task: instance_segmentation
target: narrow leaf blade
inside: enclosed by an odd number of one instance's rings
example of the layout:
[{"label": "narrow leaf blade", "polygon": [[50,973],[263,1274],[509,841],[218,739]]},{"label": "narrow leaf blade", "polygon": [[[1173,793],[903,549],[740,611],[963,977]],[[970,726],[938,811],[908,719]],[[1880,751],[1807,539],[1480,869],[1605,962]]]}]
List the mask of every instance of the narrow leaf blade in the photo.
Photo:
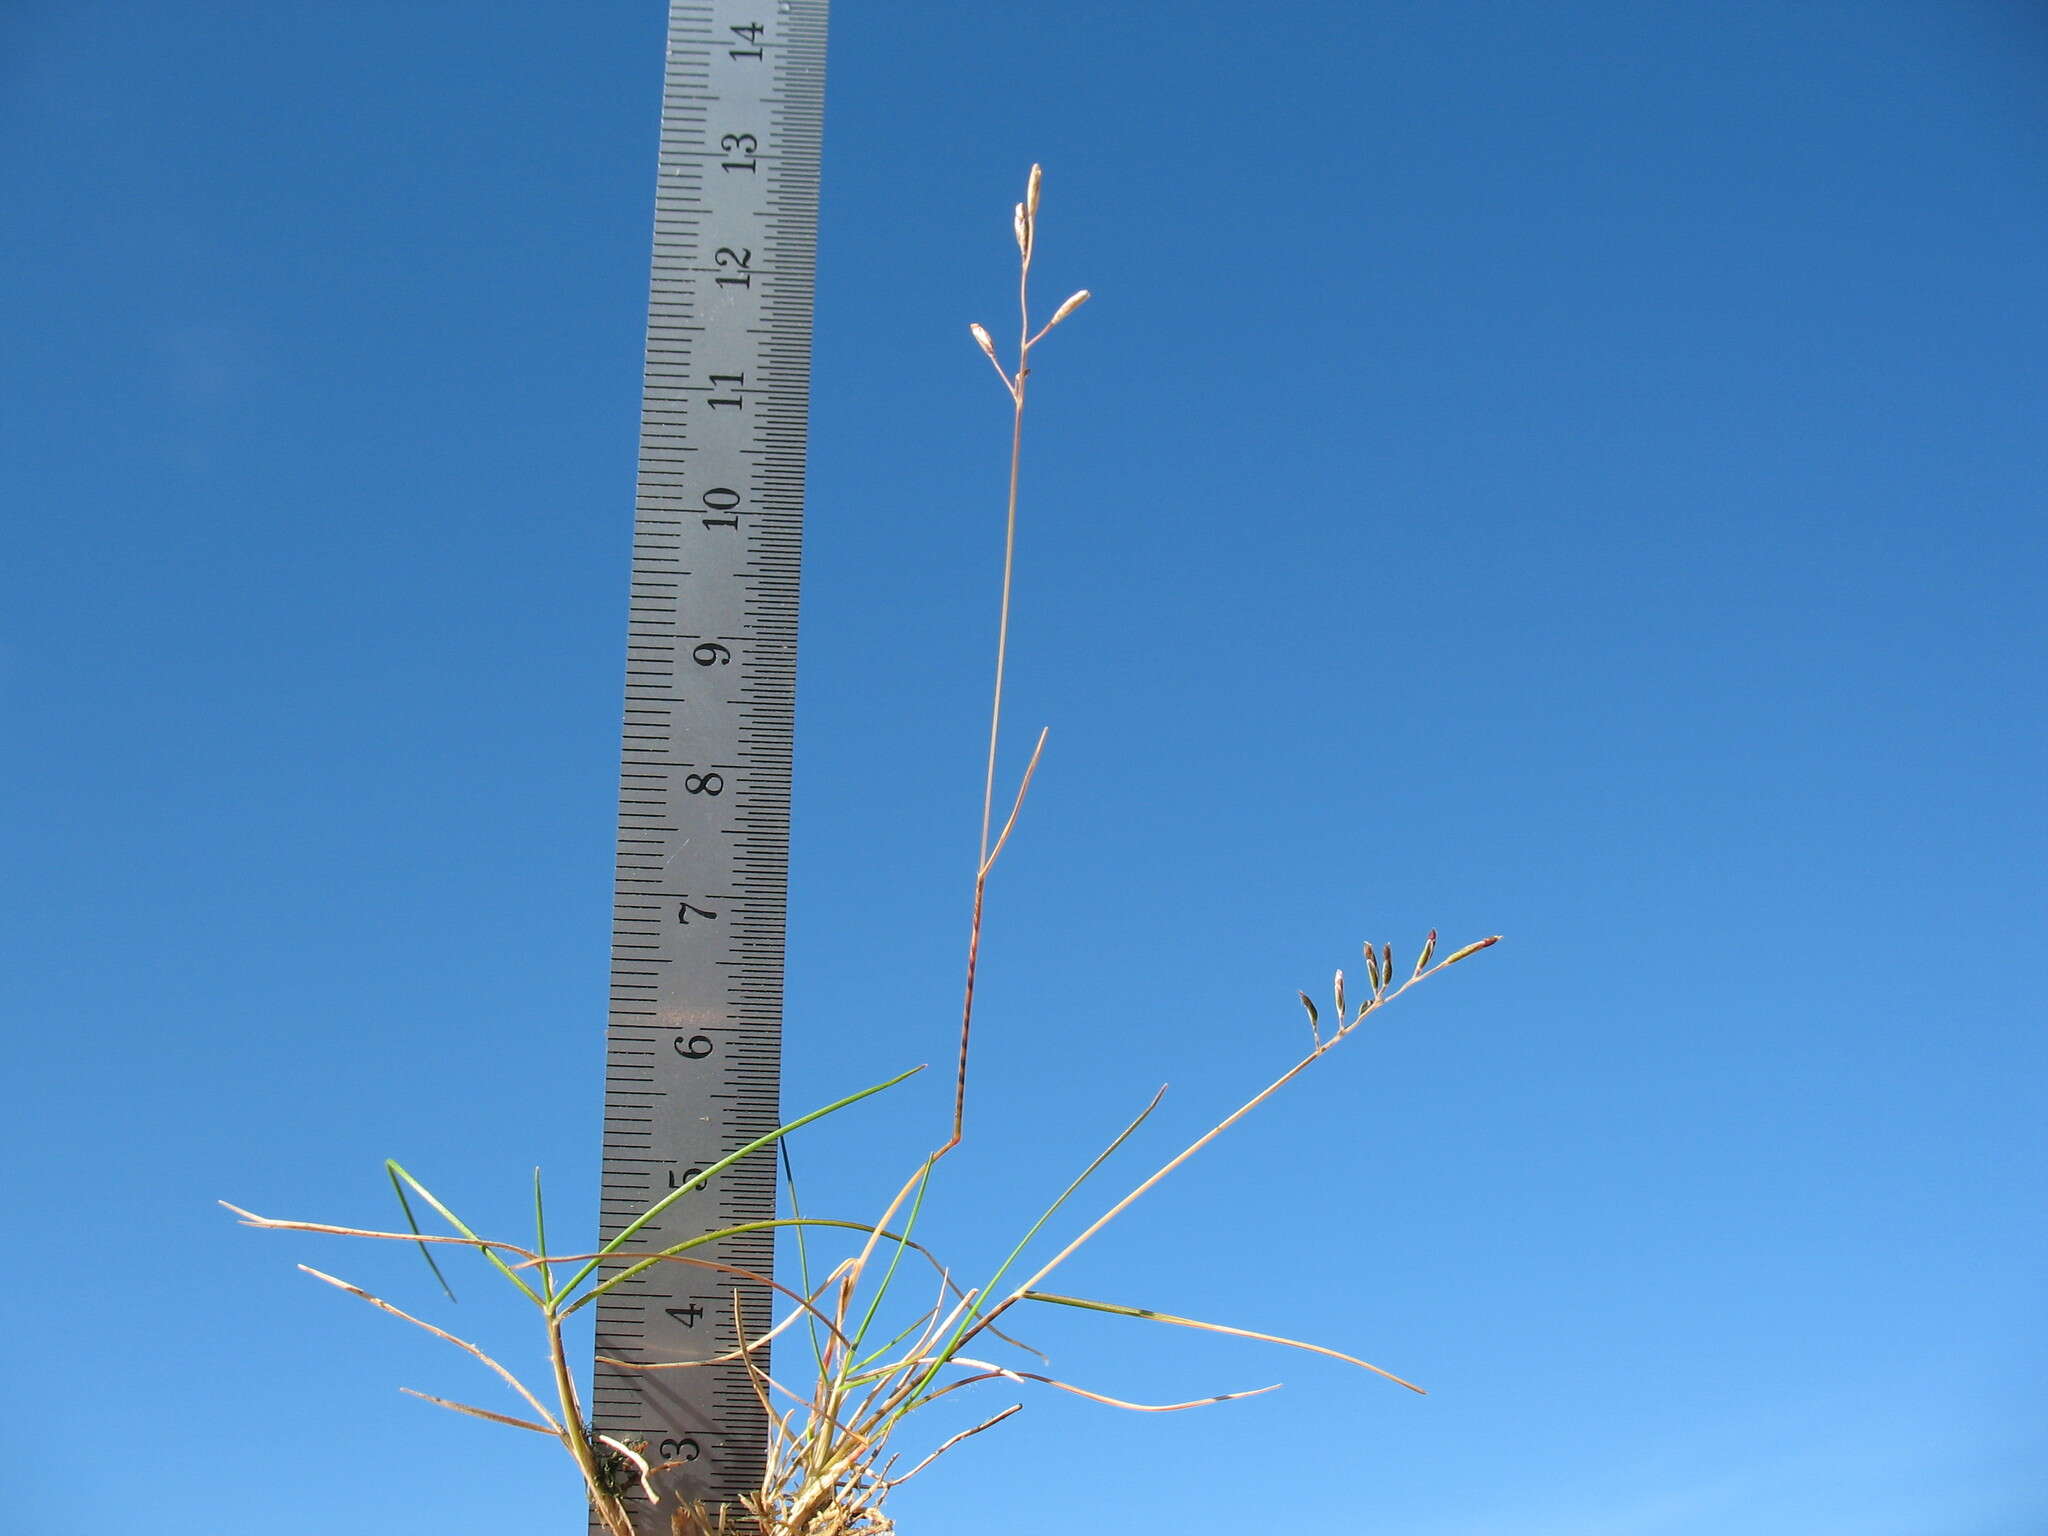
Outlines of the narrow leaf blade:
[{"label": "narrow leaf blade", "polygon": [[1038,1291],[1025,1291],[1024,1299],[1140,1319],[1271,1343],[1344,1361],[1379,1375],[1421,1395],[1427,1395],[1425,1389],[1365,1360],[1328,1347],[1280,1336],[1162,1313],[1156,1311]]}]

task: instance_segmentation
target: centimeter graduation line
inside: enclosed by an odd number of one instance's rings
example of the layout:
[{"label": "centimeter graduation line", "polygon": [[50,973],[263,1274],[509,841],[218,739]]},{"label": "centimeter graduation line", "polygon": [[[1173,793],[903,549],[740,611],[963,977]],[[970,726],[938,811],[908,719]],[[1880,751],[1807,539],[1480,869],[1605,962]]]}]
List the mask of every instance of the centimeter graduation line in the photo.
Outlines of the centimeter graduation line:
[{"label": "centimeter graduation line", "polygon": [[[780,1029],[799,560],[803,501],[827,0],[671,0],[669,15],[629,606],[599,1227],[605,1238],[713,1161],[779,1124]],[[739,1364],[649,1374],[598,1363],[588,1407],[594,1427],[677,1467],[661,1476],[663,1508],[629,1500],[644,1536],[667,1536],[671,1495],[735,1504],[760,1484],[769,1426]],[[646,1362],[710,1359],[767,1330],[771,1303],[767,1288],[703,1269],[663,1263],[610,1293],[597,1304],[597,1355]],[[774,1154],[764,1151],[677,1202],[629,1245],[642,1252],[776,1213]],[[761,1231],[692,1252],[763,1276],[772,1272],[773,1234]]]}]

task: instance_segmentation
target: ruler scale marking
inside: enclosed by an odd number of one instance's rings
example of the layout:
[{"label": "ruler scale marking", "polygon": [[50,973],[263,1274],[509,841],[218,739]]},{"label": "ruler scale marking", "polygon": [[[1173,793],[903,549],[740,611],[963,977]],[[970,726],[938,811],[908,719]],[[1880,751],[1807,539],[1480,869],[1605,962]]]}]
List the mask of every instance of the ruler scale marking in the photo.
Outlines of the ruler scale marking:
[{"label": "ruler scale marking", "polygon": [[[670,8],[650,281],[624,700],[599,1230],[607,1236],[698,1170],[777,1124],[794,673],[826,0],[674,0]],[[735,1503],[759,1484],[768,1427],[740,1365],[650,1374],[597,1366],[591,1404],[596,1428],[682,1466],[662,1484],[689,1497]],[[737,1346],[730,1277],[664,1264],[611,1292],[598,1304],[597,1353],[648,1362],[708,1358]],[[671,1208],[631,1245],[642,1251],[776,1213],[773,1153],[762,1153]],[[766,1275],[774,1240],[754,1232],[697,1252]],[[742,1285],[738,1299],[749,1337],[766,1331],[771,1300],[763,1286]],[[667,1517],[630,1501],[645,1536],[667,1536]]]}]

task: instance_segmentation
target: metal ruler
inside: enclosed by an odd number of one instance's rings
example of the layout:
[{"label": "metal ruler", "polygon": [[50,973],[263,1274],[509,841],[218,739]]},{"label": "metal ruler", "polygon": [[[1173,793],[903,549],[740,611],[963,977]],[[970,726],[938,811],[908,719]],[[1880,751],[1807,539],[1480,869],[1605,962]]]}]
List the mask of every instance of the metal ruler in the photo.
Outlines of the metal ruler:
[{"label": "metal ruler", "polygon": [[[700,1169],[777,1125],[797,609],[827,0],[672,0],[669,15],[631,583],[603,1140],[602,1229],[606,1239]],[[660,1479],[664,1493],[731,1503],[760,1484],[768,1425],[742,1365],[644,1374],[597,1365],[590,1408],[595,1427],[681,1465]],[[706,1359],[738,1345],[734,1295],[750,1339],[770,1326],[766,1287],[679,1264],[661,1264],[598,1302],[597,1353],[641,1362]],[[751,1157],[673,1206],[628,1245],[643,1252],[776,1212],[774,1152]],[[772,1231],[696,1249],[694,1255],[764,1275],[772,1268]],[[668,1536],[668,1519],[634,1498],[649,1536]]]}]

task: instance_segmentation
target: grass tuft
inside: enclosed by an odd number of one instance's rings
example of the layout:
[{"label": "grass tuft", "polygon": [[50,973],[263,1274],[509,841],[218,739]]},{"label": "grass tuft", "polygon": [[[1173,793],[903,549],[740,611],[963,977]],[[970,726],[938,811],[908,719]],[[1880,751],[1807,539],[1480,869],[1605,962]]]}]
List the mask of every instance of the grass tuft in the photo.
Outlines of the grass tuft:
[{"label": "grass tuft", "polygon": [[[1434,961],[1437,933],[1430,931],[1406,980],[1396,985],[1392,945],[1363,945],[1368,990],[1354,1000],[1339,969],[1332,980],[1330,1017],[1302,990],[1312,1041],[1297,1061],[1108,1204],[1074,1237],[1042,1259],[1028,1261],[1047,1225],[1111,1162],[1162,1101],[1163,1087],[1047,1205],[980,1285],[966,1285],[915,1236],[943,1162],[964,1139],[977,977],[987,884],[1018,822],[1048,737],[1042,729],[999,823],[997,773],[1009,642],[1025,411],[1034,350],[1091,297],[1080,289],[1034,328],[1030,285],[1044,175],[1035,164],[1012,218],[1019,257],[1016,356],[1007,366],[988,328],[976,322],[969,335],[996,371],[1012,406],[1012,426],[993,690],[950,1123],[944,1141],[917,1163],[872,1223],[805,1216],[797,1199],[785,1138],[904,1082],[918,1067],[805,1114],[716,1162],[687,1187],[669,1193],[594,1252],[550,1254],[540,1171],[533,1172],[534,1246],[483,1238],[397,1161],[386,1166],[407,1230],[383,1231],[266,1218],[230,1205],[247,1226],[415,1243],[450,1300],[454,1295],[434,1250],[471,1247],[535,1310],[550,1381],[539,1391],[475,1345],[344,1280],[303,1266],[308,1274],[457,1347],[491,1371],[527,1413],[506,1413],[407,1388],[408,1394],[450,1411],[554,1438],[574,1463],[596,1519],[617,1536],[889,1536],[889,1495],[951,1451],[1022,1410],[1013,1402],[916,1454],[900,1448],[931,1405],[991,1382],[1049,1389],[1128,1411],[1167,1414],[1274,1391],[1270,1385],[1166,1403],[1132,1401],[1025,1365],[1021,1355],[1044,1359],[997,1324],[1048,1306],[1254,1340],[1338,1360],[1419,1393],[1422,1387],[1353,1354],[1298,1338],[1045,1290],[1047,1280],[1125,1210],[1356,1033],[1373,1015],[1417,985],[1499,941],[1487,936]],[[704,1362],[605,1362],[629,1370],[664,1371],[741,1362],[772,1429],[764,1481],[739,1510],[663,1499],[656,1479],[681,1463],[650,1461],[647,1447],[590,1428],[563,1338],[567,1318],[619,1285],[659,1264],[677,1264],[770,1288],[783,1315],[758,1337],[747,1337],[738,1288],[731,1289],[738,1347]],[[673,1202],[769,1145],[781,1150],[790,1216],[723,1229],[656,1250],[634,1250],[630,1241]],[[783,1227],[795,1234],[800,1281],[795,1288],[691,1253],[726,1236]],[[788,1384],[769,1373],[769,1345],[799,1326],[809,1345],[804,1379]],[[414,1199],[447,1224],[447,1234],[422,1229]],[[820,1273],[820,1249],[836,1240],[845,1253]]]}]

